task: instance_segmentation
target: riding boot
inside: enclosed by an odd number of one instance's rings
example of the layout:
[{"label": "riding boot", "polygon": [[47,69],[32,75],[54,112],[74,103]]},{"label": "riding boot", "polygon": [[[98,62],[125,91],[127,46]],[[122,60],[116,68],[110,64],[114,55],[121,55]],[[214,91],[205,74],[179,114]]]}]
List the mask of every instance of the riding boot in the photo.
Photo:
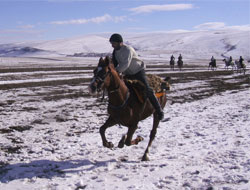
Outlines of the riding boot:
[{"label": "riding boot", "polygon": [[156,97],[153,93],[150,93],[150,95],[148,95],[148,97],[152,105],[155,109],[159,120],[162,120],[164,117],[164,113],[162,109],[160,104],[159,103],[159,102]]}]

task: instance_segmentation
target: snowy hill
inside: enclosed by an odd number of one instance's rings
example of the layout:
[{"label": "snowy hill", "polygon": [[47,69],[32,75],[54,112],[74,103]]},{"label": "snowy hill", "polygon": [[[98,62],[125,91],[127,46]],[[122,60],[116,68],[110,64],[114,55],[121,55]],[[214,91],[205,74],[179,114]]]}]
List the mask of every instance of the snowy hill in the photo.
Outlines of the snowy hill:
[{"label": "snowy hill", "polygon": [[198,31],[194,32],[160,33],[155,33],[143,35],[139,35],[129,38],[128,42],[141,52],[148,55],[157,55],[163,57],[173,54],[177,54],[181,53],[187,58],[209,58],[213,55],[217,57],[230,57],[228,56],[238,57],[241,55],[249,59],[250,51],[250,31],[223,31]]},{"label": "snowy hill", "polygon": [[[132,45],[142,57],[167,58],[172,54],[177,55],[180,53],[186,58],[210,58],[212,55],[220,58],[232,56],[238,58],[240,55],[249,60],[250,58],[250,31],[230,30],[219,30],[215,31],[195,31],[189,32],[185,31],[167,32],[141,33],[127,34],[123,34],[125,43]],[[108,39],[111,34],[104,33],[104,34],[87,35],[68,39],[63,39],[41,42],[32,43],[0,44],[0,56],[65,56],[79,54],[87,55],[88,54],[112,53],[112,48]]]}]

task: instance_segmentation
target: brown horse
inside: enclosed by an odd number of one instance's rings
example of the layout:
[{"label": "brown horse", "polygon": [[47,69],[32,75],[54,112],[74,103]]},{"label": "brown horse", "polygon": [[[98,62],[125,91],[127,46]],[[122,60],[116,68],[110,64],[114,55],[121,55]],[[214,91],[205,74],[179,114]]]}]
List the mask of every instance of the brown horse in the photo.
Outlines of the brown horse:
[{"label": "brown horse", "polygon": [[[138,126],[139,121],[143,120],[150,116],[150,115],[154,113],[153,118],[153,129],[151,130],[149,142],[141,161],[145,161],[149,160],[148,153],[149,153],[149,149],[155,137],[159,123],[159,120],[151,103],[145,97],[145,101],[141,100],[144,98],[138,98],[139,90],[135,94],[134,90],[130,90],[124,81],[116,71],[113,64],[112,65],[112,61],[108,56],[104,59],[100,57],[98,65],[94,72],[94,76],[91,81],[89,88],[90,93],[95,93],[98,89],[103,88],[107,90],[108,94],[109,103],[108,104],[108,110],[109,116],[105,123],[100,127],[100,133],[104,147],[113,148],[113,143],[107,141],[105,134],[106,129],[117,124],[119,124],[128,127],[127,135],[124,135],[121,139],[118,145],[119,148],[123,148],[124,144],[128,146],[137,144],[144,139],[139,136],[133,140],[132,139],[135,132]],[[158,99],[163,109],[166,102],[166,94],[165,89],[162,90],[161,95]],[[165,84],[169,84],[166,81]],[[161,82],[164,84],[164,81]]]},{"label": "brown horse", "polygon": [[174,59],[170,60],[170,69],[173,70],[174,70],[175,61],[173,60]]}]

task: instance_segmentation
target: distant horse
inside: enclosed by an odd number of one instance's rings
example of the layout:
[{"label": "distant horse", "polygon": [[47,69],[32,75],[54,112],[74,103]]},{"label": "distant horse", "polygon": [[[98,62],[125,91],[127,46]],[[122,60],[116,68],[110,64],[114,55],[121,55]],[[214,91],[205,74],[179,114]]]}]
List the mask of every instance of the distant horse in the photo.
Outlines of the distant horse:
[{"label": "distant horse", "polygon": [[212,71],[216,70],[217,66],[216,65],[216,61],[211,61],[210,63],[209,61],[208,71],[211,67],[211,70],[214,70]]},{"label": "distant horse", "polygon": [[175,61],[174,60],[170,60],[170,69],[173,70],[174,70]]},{"label": "distant horse", "polygon": [[235,59],[235,64],[237,72],[241,72],[239,73],[243,72],[244,76],[246,71],[246,66],[243,61],[241,64],[240,61],[236,60]]},{"label": "distant horse", "polygon": [[[116,71],[110,57],[105,57],[105,59],[101,58],[100,57],[98,65],[94,72],[94,76],[91,81],[89,85],[89,93],[95,93],[99,89],[103,88],[107,90],[108,94],[108,110],[109,116],[105,123],[100,127],[100,133],[102,140],[103,146],[109,148],[113,148],[113,143],[107,141],[105,134],[106,129],[115,125],[118,124],[128,127],[128,131],[126,135],[123,136],[119,142],[118,147],[123,148],[125,144],[128,146],[137,144],[144,139],[139,136],[133,140],[132,139],[135,132],[138,126],[139,121],[143,120],[153,114],[153,127],[150,134],[150,139],[147,147],[142,158],[142,161],[146,161],[149,160],[148,153],[152,143],[155,137],[159,123],[160,122],[154,109],[149,100],[145,96],[144,89],[145,91],[145,86],[138,81],[133,86],[133,83],[126,82],[119,75]],[[161,95],[159,95],[158,100],[162,108],[164,108],[166,104],[166,89],[169,88],[168,82],[161,81]]]},{"label": "distant horse", "polygon": [[180,71],[182,70],[183,66],[183,60],[180,60],[180,58],[177,62],[178,67]]},{"label": "distant horse", "polygon": [[232,62],[232,61],[228,59],[227,61],[227,59],[223,59],[223,60],[225,63],[225,68],[227,71],[230,66],[232,69],[232,70],[236,69],[234,62]]}]

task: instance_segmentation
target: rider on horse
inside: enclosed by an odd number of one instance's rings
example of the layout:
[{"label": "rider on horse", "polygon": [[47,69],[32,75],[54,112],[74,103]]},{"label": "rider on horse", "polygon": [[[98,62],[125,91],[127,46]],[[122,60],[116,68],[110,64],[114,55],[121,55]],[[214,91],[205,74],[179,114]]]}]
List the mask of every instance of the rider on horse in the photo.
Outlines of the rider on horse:
[{"label": "rider on horse", "polygon": [[112,35],[111,36],[109,40],[113,48],[114,48],[112,56],[112,60],[114,65],[115,66],[118,73],[122,73],[126,76],[131,79],[135,79],[140,81],[145,85],[146,89],[146,94],[154,108],[155,108],[159,120],[161,120],[164,118],[164,114],[160,105],[151,87],[150,87],[146,77],[145,70],[145,66],[144,62],[140,59],[134,49],[134,48],[123,43],[123,39],[121,35],[116,33]]},{"label": "rider on horse", "polygon": [[211,62],[214,66],[216,66],[216,60],[212,55]]},{"label": "rider on horse", "polygon": [[181,61],[182,59],[182,55],[180,54],[178,58],[178,60],[180,60]]},{"label": "rider on horse", "polygon": [[212,64],[215,60],[215,59],[212,55],[211,60]]},{"label": "rider on horse", "polygon": [[239,60],[240,66],[240,68],[244,68],[244,63],[243,62],[244,60],[241,55]]},{"label": "rider on horse", "polygon": [[232,56],[230,56],[229,59],[229,60],[230,65],[233,61]]},{"label": "rider on horse", "polygon": [[172,55],[170,59],[170,61],[175,61],[175,57]]}]

